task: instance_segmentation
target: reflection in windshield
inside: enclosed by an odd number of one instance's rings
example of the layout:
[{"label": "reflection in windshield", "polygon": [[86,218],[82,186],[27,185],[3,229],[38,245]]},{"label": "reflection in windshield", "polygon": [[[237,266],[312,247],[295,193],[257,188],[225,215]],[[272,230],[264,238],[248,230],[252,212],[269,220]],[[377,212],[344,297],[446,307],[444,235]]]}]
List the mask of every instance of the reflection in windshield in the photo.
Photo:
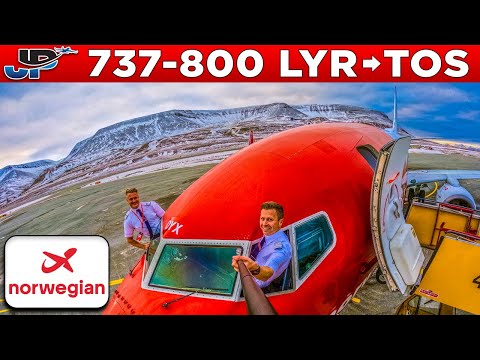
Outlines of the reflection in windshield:
[{"label": "reflection in windshield", "polygon": [[178,244],[166,244],[161,254],[149,283],[150,286],[165,287],[193,291],[212,293],[224,295],[231,295],[235,284],[236,272],[231,265],[233,256],[241,253],[241,247],[213,246],[205,246]]}]

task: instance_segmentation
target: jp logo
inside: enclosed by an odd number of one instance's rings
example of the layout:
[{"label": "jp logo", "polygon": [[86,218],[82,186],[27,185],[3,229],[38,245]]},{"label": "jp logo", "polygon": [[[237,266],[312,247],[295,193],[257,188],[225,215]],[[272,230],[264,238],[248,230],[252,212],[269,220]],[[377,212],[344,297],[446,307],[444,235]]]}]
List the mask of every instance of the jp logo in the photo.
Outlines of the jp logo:
[{"label": "jp logo", "polygon": [[55,68],[58,63],[58,59],[65,54],[76,54],[79,52],[68,47],[62,47],[61,48],[47,49],[18,49],[18,62],[28,67],[25,68],[20,67],[16,70],[14,66],[10,65],[4,66],[4,72],[7,77],[12,80],[21,80],[27,77],[29,79],[36,80],[40,78],[40,70],[49,70]]}]

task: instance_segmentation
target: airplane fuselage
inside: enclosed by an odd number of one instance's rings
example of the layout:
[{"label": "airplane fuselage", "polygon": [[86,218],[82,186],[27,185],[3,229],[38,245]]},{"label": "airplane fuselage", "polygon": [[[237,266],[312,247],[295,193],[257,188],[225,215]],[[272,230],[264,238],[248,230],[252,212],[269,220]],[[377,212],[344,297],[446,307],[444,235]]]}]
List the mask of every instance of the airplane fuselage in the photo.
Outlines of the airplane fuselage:
[{"label": "airplane fuselage", "polygon": [[[288,233],[293,249],[291,287],[266,295],[278,314],[330,314],[339,312],[366,280],[377,262],[372,239],[370,217],[370,202],[372,182],[378,151],[392,138],[379,128],[370,125],[350,123],[322,123],[290,129],[255,142],[222,161],[187,188],[168,208],[162,220],[163,229],[160,242],[194,241],[198,243],[219,241],[246,242],[247,246],[262,236],[259,221],[260,205],[265,201],[272,200],[284,205],[285,215],[282,229]],[[142,287],[142,274],[144,263],[143,258],[120,285],[105,309],[103,314],[179,314],[202,315],[212,314],[239,315],[248,314],[244,296],[235,293],[225,299],[213,298],[199,292],[185,293],[185,297],[168,289]],[[325,249],[316,252],[317,257],[305,266],[306,241],[300,235],[314,218],[319,218],[328,233]],[[307,240],[314,244],[311,235]]]}]

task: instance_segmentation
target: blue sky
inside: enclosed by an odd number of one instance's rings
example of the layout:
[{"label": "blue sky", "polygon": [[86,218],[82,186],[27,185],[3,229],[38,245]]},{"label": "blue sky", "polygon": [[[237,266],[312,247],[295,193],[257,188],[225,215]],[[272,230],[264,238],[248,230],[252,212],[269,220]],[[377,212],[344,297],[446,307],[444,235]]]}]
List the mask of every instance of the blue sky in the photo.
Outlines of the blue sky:
[{"label": "blue sky", "polygon": [[76,143],[92,135],[101,128],[115,123],[150,114],[175,109],[202,110],[224,109],[281,102],[293,105],[316,104],[342,104],[359,106],[384,112],[392,119],[394,86],[397,86],[397,109],[398,125],[416,136],[424,136],[468,143],[480,144],[480,83],[260,83],[6,83],[0,85],[0,133],[2,137],[0,144],[0,168],[42,159],[58,160],[67,156]]}]

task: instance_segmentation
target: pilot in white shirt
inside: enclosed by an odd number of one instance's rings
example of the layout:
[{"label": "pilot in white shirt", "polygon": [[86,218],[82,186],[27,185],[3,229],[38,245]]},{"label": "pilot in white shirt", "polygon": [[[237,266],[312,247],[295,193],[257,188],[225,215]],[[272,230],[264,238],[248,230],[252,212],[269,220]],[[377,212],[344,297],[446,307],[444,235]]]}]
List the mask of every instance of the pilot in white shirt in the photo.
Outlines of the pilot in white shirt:
[{"label": "pilot in white shirt", "polygon": [[[264,236],[260,242],[252,247],[252,251],[250,257],[238,255],[232,257],[232,265],[238,273],[238,260],[242,260],[247,268],[254,277],[259,287],[263,288],[267,286],[287,268],[290,262],[292,255],[292,250],[290,242],[287,236],[281,229],[284,218],[284,214],[283,207],[278,203],[271,201],[267,201],[261,205],[260,222],[260,226],[263,232]],[[258,244],[262,244],[258,250]]]},{"label": "pilot in white shirt", "polygon": [[[152,240],[160,236],[161,220],[165,212],[163,208],[159,204],[154,201],[145,202],[141,202],[136,188],[130,188],[126,190],[126,200],[130,207],[125,216],[124,221],[124,235],[128,243],[142,249],[147,249],[149,245],[149,242],[142,242],[142,240],[147,239]],[[136,233],[136,236],[134,240],[134,233]]]}]

